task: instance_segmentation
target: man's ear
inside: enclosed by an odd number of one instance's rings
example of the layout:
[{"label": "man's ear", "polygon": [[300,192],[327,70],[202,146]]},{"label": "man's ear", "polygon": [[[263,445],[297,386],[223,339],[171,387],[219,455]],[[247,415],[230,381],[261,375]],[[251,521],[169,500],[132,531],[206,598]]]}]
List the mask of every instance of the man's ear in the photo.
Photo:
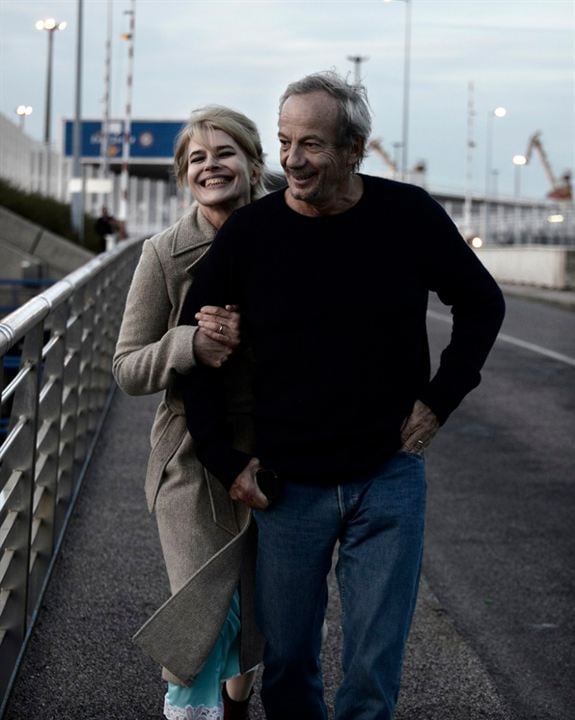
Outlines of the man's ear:
[{"label": "man's ear", "polygon": [[348,163],[352,169],[363,156],[364,151],[365,147],[365,141],[361,138],[355,138],[350,148],[348,156]]}]

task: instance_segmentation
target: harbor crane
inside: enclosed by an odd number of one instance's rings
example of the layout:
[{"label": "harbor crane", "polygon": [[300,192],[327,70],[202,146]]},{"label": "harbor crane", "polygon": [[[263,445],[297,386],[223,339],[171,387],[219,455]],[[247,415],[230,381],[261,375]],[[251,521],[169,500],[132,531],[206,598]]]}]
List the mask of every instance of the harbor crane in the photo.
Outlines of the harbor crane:
[{"label": "harbor crane", "polygon": [[573,199],[571,180],[571,173],[567,171],[558,179],[555,177],[548,158],[540,139],[541,131],[537,131],[530,137],[525,155],[526,163],[530,161],[533,151],[537,151],[541,160],[546,175],[551,185],[551,189],[546,196],[552,199],[568,201]]},{"label": "harbor crane", "polygon": [[[381,139],[377,138],[372,138],[368,144],[368,148],[374,150],[393,173],[394,176],[398,174],[399,170],[396,163],[384,148]],[[426,170],[426,165],[424,161],[420,161],[410,170],[410,174],[416,174],[424,177]]]}]

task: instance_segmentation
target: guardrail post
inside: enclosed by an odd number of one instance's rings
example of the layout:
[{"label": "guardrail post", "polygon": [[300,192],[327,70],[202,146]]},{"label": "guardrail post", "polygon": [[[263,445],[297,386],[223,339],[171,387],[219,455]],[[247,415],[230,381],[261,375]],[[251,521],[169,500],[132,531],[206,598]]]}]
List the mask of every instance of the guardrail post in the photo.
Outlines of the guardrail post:
[{"label": "guardrail post", "polygon": [[27,630],[29,620],[28,607],[30,544],[32,521],[39,393],[41,369],[41,355],[43,340],[43,323],[39,322],[26,336],[22,352],[21,368],[17,376],[22,378],[15,392],[8,433],[0,455],[0,482],[4,501],[0,518],[0,645],[1,660],[0,683],[3,688],[8,682]]},{"label": "guardrail post", "polygon": [[66,353],[66,334],[69,311],[69,302],[63,302],[48,319],[47,324],[50,329],[50,337],[46,347],[43,376],[44,386],[40,394],[37,453],[32,525],[29,591],[28,598],[29,612],[32,612],[38,600],[54,549],[55,537],[56,502],[58,487],[61,423],[63,395],[63,383]]}]

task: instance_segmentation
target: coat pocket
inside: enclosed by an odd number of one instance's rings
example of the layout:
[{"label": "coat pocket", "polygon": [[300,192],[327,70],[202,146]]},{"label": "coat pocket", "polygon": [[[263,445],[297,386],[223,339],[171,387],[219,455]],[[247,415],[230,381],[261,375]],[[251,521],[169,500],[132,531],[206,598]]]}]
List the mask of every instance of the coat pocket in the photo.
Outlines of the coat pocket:
[{"label": "coat pocket", "polygon": [[149,512],[153,511],[164,471],[167,464],[172,458],[182,443],[187,433],[185,424],[178,415],[170,415],[163,429],[153,441],[153,445],[148,460],[145,485],[145,492]]},{"label": "coat pocket", "polygon": [[233,535],[237,535],[240,530],[234,507],[234,502],[230,497],[224,486],[204,467],[204,474],[208,490],[210,501],[213,519],[216,525]]}]

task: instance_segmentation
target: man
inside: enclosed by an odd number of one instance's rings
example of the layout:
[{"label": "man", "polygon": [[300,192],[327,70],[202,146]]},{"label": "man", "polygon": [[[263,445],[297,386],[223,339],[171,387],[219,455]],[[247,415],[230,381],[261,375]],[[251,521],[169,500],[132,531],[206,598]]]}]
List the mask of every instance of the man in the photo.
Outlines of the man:
[{"label": "man", "polygon": [[[191,322],[201,305],[239,304],[244,335],[254,352],[255,437],[254,458],[231,448],[225,422],[224,371],[204,369],[188,377],[185,402],[189,429],[198,443],[200,460],[229,488],[230,496],[252,507],[259,532],[256,599],[259,625],[266,639],[262,697],[268,720],[323,720],[327,718],[319,662],[322,626],[327,599],[326,580],[336,542],[340,543],[336,569],[342,604],[343,646],[343,680],[336,697],[336,720],[391,719],[398,695],[403,652],[416,599],[423,542],[425,501],[424,448],[467,392],[480,382],[480,371],[502,321],[504,308],[501,292],[441,208],[421,188],[358,174],[370,131],[370,114],[362,91],[332,73],[319,73],[289,85],[281,100],[279,122],[280,158],[289,186],[235,213],[220,231],[185,303],[181,323]],[[442,354],[439,370],[431,381],[426,326],[427,297],[432,289],[454,310],[453,338]],[[282,488],[272,504],[258,486],[256,474],[261,467],[276,474]],[[201,312],[196,317],[205,329],[223,329]]]},{"label": "man", "polygon": [[115,218],[109,214],[107,206],[102,206],[101,216],[95,221],[94,228],[96,233],[100,239],[99,252],[104,252],[108,249],[108,245],[112,243],[116,232],[118,231],[118,224]]}]

